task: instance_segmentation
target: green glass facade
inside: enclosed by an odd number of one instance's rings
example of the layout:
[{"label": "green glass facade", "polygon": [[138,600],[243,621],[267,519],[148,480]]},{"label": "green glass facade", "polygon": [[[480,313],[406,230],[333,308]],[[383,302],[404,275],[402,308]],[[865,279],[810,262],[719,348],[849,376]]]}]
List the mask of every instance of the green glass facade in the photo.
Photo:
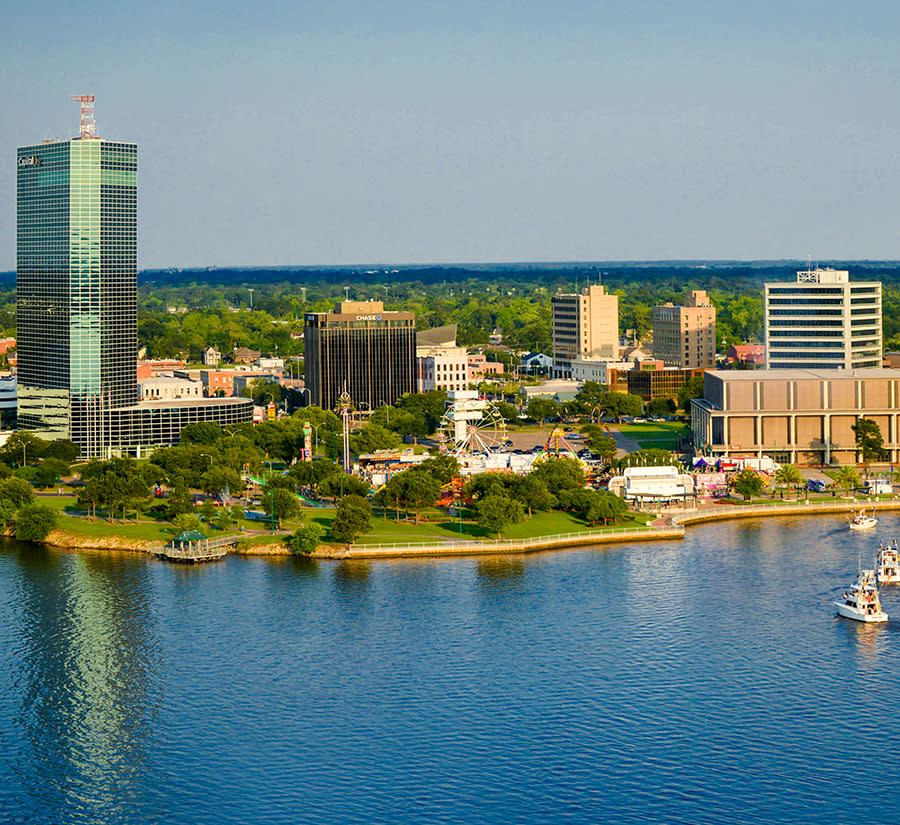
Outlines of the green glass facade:
[{"label": "green glass facade", "polygon": [[17,260],[19,427],[41,431],[48,437],[71,437],[87,456],[103,454],[104,420],[110,409],[136,403],[136,204],[137,145],[90,139],[74,139],[23,147],[17,150]]}]

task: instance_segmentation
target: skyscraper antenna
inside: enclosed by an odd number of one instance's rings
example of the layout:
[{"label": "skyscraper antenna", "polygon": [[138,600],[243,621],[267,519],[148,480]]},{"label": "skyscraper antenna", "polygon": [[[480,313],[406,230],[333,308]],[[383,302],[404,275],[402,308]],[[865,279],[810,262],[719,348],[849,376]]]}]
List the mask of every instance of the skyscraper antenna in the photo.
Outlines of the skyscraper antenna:
[{"label": "skyscraper antenna", "polygon": [[80,138],[84,139],[95,138],[94,101],[95,95],[73,95],[70,99],[74,102],[79,102],[81,106]]}]

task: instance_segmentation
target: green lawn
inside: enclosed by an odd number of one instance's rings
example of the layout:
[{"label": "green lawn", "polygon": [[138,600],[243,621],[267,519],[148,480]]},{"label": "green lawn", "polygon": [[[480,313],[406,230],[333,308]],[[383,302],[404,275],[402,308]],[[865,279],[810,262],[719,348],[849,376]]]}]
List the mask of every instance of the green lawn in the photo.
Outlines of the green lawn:
[{"label": "green lawn", "polygon": [[58,518],[57,527],[70,533],[87,537],[120,537],[137,539],[166,541],[172,537],[172,528],[160,523],[146,523],[108,522],[99,518],[95,522],[88,519],[63,514]]},{"label": "green lawn", "polygon": [[633,424],[626,424],[618,427],[619,431],[638,442],[643,449],[657,448],[671,450],[676,450],[679,437],[687,437],[690,433],[689,427],[681,422],[661,422],[659,423]]},{"label": "green lawn", "polygon": [[[458,520],[448,519],[424,522],[417,525],[410,521],[395,521],[392,513],[386,518],[376,514],[371,518],[372,530],[357,540],[358,545],[419,543],[427,544],[438,543],[453,539],[474,540],[490,540],[496,537],[491,532],[469,520],[463,520],[461,528]],[[647,514],[634,514],[634,520],[629,519],[620,524],[594,528],[569,513],[558,511],[536,513],[518,524],[508,526],[503,532],[503,538],[527,538],[573,532],[615,530],[623,527],[642,526],[649,520]],[[331,522],[331,515],[311,514],[310,522],[318,524],[324,529],[323,541],[328,542],[330,538],[327,533]]]}]

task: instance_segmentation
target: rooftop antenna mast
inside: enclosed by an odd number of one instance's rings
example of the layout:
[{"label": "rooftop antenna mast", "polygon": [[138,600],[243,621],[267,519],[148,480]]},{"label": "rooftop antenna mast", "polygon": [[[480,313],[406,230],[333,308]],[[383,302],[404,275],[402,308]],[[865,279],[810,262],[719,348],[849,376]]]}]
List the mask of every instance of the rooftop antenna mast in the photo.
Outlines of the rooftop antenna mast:
[{"label": "rooftop antenna mast", "polygon": [[80,137],[83,139],[91,139],[95,137],[94,103],[95,99],[95,95],[73,95],[70,99],[74,102],[80,102],[81,108]]}]

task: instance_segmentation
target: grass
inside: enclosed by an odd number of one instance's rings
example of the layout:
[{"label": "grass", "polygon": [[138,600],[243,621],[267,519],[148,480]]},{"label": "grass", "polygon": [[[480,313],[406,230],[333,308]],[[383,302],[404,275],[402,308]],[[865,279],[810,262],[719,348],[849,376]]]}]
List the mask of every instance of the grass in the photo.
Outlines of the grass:
[{"label": "grass", "polygon": [[[391,510],[384,517],[377,514],[371,518],[372,530],[357,540],[356,545],[397,544],[415,543],[428,544],[445,542],[449,540],[491,540],[496,537],[492,532],[465,518],[460,526],[460,521],[445,517],[441,520],[423,522],[417,525],[410,521],[396,521]],[[636,513],[618,525],[593,527],[571,514],[561,511],[535,512],[531,517],[504,529],[502,537],[514,539],[534,538],[541,536],[594,530],[600,532],[645,525],[649,519],[648,514]],[[323,540],[327,543],[331,540],[328,534],[332,517],[309,511],[309,523],[314,523],[323,528]]]},{"label": "grass", "polygon": [[138,523],[108,522],[99,518],[95,521],[74,516],[62,514],[58,517],[57,528],[76,535],[88,537],[118,537],[136,539],[166,541],[172,537],[172,527],[166,527],[161,523]]},{"label": "grass", "polygon": [[688,426],[680,422],[662,422],[658,423],[632,424],[621,425],[617,428],[622,434],[631,438],[638,442],[641,448],[645,449],[656,448],[671,450],[675,450],[678,445],[679,438],[688,436],[690,431]]}]

